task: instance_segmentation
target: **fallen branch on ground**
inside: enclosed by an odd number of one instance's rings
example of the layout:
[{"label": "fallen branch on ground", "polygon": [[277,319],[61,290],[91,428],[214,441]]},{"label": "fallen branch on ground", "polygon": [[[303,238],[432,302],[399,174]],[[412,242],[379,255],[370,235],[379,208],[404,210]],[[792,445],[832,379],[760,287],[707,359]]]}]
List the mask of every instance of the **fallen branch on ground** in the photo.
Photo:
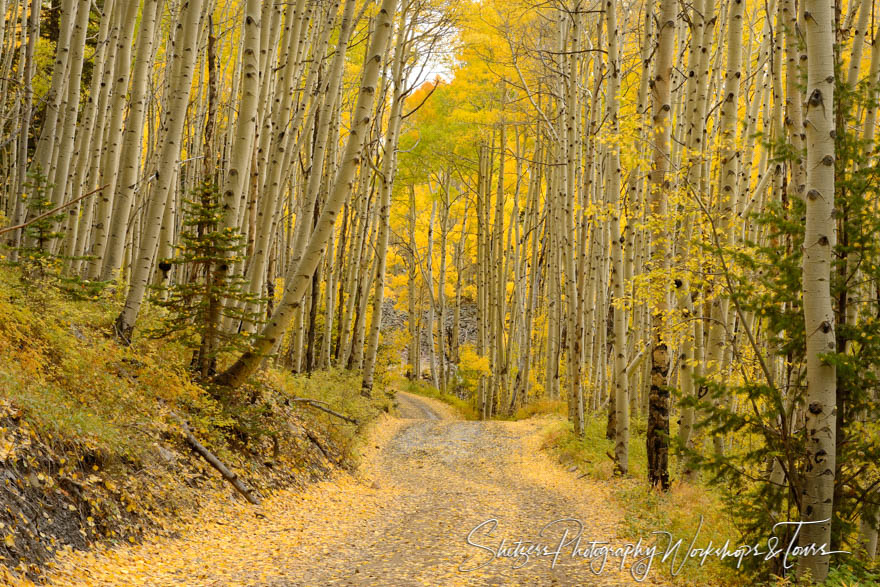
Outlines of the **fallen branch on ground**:
[{"label": "fallen branch on ground", "polygon": [[359,422],[358,420],[337,412],[329,408],[325,402],[320,401],[307,398],[291,398],[291,401],[302,402],[348,422],[359,426]]},{"label": "fallen branch on ground", "polygon": [[185,421],[172,411],[172,414],[178,421],[189,445],[210,464],[221,473],[224,478],[232,484],[234,488],[246,498],[251,503],[255,505],[260,505],[260,500],[251,489],[246,486],[237,475],[226,467],[220,460],[195,438]]},{"label": "fallen branch on ground", "polygon": [[321,443],[309,430],[304,428],[307,437],[319,450],[326,459],[338,465],[340,462],[333,458],[325,447]]}]

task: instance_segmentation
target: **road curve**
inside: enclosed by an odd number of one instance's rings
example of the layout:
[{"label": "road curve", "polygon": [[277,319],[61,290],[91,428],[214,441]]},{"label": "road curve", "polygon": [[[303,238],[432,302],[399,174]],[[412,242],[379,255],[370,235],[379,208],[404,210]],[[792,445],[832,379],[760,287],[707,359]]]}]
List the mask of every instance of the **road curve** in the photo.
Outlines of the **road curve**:
[{"label": "road curve", "polygon": [[[402,587],[421,585],[612,585],[635,584],[628,571],[613,569],[613,562],[600,572],[597,562],[574,556],[575,521],[556,522],[541,536],[542,527],[562,519],[579,520],[583,550],[591,540],[620,544],[626,541],[615,534],[621,516],[603,483],[580,478],[559,466],[541,447],[550,418],[535,418],[518,422],[480,422],[460,420],[446,403],[400,392],[397,397],[399,417],[383,416],[363,445],[360,468],[298,491],[280,491],[260,507],[210,500],[199,516],[173,538],[159,537],[137,544],[99,552],[69,553],[52,579],[58,585],[233,585],[288,586],[367,585]],[[494,557],[503,538],[506,548],[501,554],[515,554],[515,543],[539,542],[556,548],[567,530],[569,543],[553,565],[551,557]]]}]

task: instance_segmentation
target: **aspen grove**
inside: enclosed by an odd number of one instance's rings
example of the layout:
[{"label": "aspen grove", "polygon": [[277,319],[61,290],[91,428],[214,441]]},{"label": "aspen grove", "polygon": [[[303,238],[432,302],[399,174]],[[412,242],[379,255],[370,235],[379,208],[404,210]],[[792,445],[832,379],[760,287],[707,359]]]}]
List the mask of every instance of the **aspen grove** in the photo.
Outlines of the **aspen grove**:
[{"label": "aspen grove", "polygon": [[150,337],[177,340],[189,350],[191,380],[218,396],[253,384],[268,367],[310,374],[337,368],[355,373],[366,399],[390,391],[393,378],[429,386],[468,405],[480,419],[506,419],[548,404],[563,415],[574,442],[600,425],[615,476],[638,478],[661,494],[677,484],[699,485],[719,496],[745,542],[765,535],[778,523],[805,522],[783,530],[805,550],[791,570],[773,562],[748,570],[759,577],[792,575],[821,582],[845,567],[863,582],[877,572],[880,483],[880,155],[876,136],[880,103],[880,1],[876,0],[284,0],[0,0],[0,269],[94,303],[111,304],[115,321],[107,336],[122,348]]}]

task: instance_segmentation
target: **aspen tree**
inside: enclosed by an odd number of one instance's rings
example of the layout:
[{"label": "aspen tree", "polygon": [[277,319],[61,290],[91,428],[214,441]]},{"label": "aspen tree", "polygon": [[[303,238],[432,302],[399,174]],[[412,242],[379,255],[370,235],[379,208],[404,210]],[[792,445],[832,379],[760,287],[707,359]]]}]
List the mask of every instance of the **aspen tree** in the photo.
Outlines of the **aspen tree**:
[{"label": "aspen tree", "polygon": [[565,118],[565,170],[564,183],[560,182],[558,196],[562,205],[560,210],[563,223],[557,224],[561,237],[561,251],[565,264],[565,290],[567,313],[568,379],[569,386],[568,395],[570,404],[573,408],[574,421],[579,435],[583,435],[585,429],[584,410],[581,380],[581,356],[582,326],[575,264],[576,244],[573,238],[575,229],[574,206],[577,196],[576,172],[579,143],[577,130],[578,102],[577,90],[578,70],[578,48],[580,44],[581,24],[580,5],[578,2],[569,15],[571,49],[568,56],[565,102],[562,108]]},{"label": "aspen tree", "polygon": [[[365,357],[362,379],[362,393],[366,396],[371,395],[373,383],[382,317],[382,309],[384,301],[385,279],[390,228],[391,197],[396,168],[397,149],[402,121],[402,111],[406,95],[404,85],[405,64],[407,49],[407,7],[403,6],[399,19],[397,39],[391,68],[393,81],[393,95],[384,145],[385,149],[380,176],[379,215],[376,254],[375,289],[373,299],[372,316]],[[442,280],[439,288],[443,288]]]},{"label": "aspen tree", "polygon": [[671,90],[670,79],[672,64],[675,30],[676,2],[672,0],[661,0],[655,67],[652,81],[654,142],[649,194],[650,212],[655,226],[652,232],[651,253],[654,271],[662,274],[659,278],[661,286],[651,317],[652,338],[648,425],[647,429],[648,481],[653,486],[659,485],[665,492],[669,486],[668,464],[669,394],[668,386],[669,355],[667,343],[664,339],[664,328],[665,314],[668,309],[668,286],[666,274],[669,266],[669,246],[664,225],[667,212],[666,191],[670,183],[668,176],[670,135],[671,131],[670,106]]},{"label": "aspen tree", "polygon": [[[70,40],[70,52],[68,66],[66,73],[66,97],[63,101],[63,111],[60,119],[62,123],[60,137],[53,138],[53,146],[57,151],[57,158],[53,158],[52,167],[44,171],[52,185],[52,203],[57,206],[63,203],[69,185],[68,173],[74,145],[76,128],[79,112],[82,74],[86,35],[91,7],[91,0],[79,0]],[[57,230],[59,226],[54,226],[52,230]]]},{"label": "aspen tree", "polygon": [[51,84],[46,97],[46,107],[43,125],[32,161],[31,169],[40,171],[47,175],[53,167],[52,151],[56,140],[56,129],[68,78],[66,74],[69,67],[72,35],[78,6],[84,3],[88,10],[90,3],[82,0],[63,0],[60,4],[61,13],[55,60],[52,73]]},{"label": "aspen tree", "polygon": [[[535,161],[530,170],[531,175],[528,190],[529,221],[525,235],[531,239],[530,243],[524,239],[523,248],[523,262],[527,264],[524,273],[528,276],[529,286],[528,296],[525,302],[525,315],[523,320],[522,337],[519,365],[507,414],[512,415],[516,408],[517,400],[521,397],[524,402],[527,397],[529,386],[529,376],[532,364],[532,354],[531,350],[532,340],[532,324],[538,296],[539,280],[542,273],[539,263],[539,241],[542,246],[546,246],[546,242],[540,240],[538,226],[538,204],[542,174],[541,173],[542,146],[538,135],[535,150]],[[524,258],[528,254],[528,261]]]},{"label": "aspen tree", "polygon": [[490,367],[492,373],[490,413],[494,415],[501,395],[506,386],[504,329],[506,310],[506,276],[503,271],[504,249],[504,239],[505,171],[507,140],[505,120],[499,122],[500,129],[498,135],[498,177],[496,186],[495,207],[492,219],[492,231],[490,249],[491,279],[488,293],[490,300],[492,348]]},{"label": "aspen tree", "polygon": [[[5,46],[7,22],[7,8],[5,0],[0,0],[0,61],[0,96],[5,97],[0,104],[0,119],[5,123],[0,125],[1,130],[10,115],[14,121],[19,118],[21,105],[21,90],[14,92],[15,96],[10,106],[5,98],[13,94],[8,87],[13,81],[20,84],[22,77],[20,64],[16,72],[12,72],[12,59],[16,52],[16,41],[22,48],[25,44],[26,18],[27,7],[23,7],[21,20],[18,19],[19,6],[16,0],[9,9],[8,19],[11,43],[9,47]],[[4,147],[0,149],[0,199],[0,209],[5,217],[9,216],[14,200],[18,199],[16,188],[17,171],[13,162],[18,152],[17,142],[21,137],[11,131]],[[16,34],[16,26],[20,26],[20,34]]]},{"label": "aspen tree", "polygon": [[[369,299],[369,295],[375,274],[376,259],[372,253],[372,243],[376,241],[377,220],[375,212],[370,214],[369,233],[364,243],[360,264],[366,269],[361,272],[361,277],[357,285],[357,305],[348,360],[346,364],[346,369],[358,371],[362,369],[364,349],[364,342],[366,334],[366,319]],[[372,191],[376,188],[375,182],[373,182]]]},{"label": "aspen tree", "polygon": [[[227,167],[220,194],[223,208],[222,228],[230,232],[235,232],[239,226],[240,208],[250,173],[257,126],[257,114],[261,85],[260,59],[261,17],[261,2],[257,0],[246,0],[244,7],[243,35],[241,51],[240,104],[231,143]],[[222,282],[231,270],[227,263],[220,263],[215,269],[216,275],[212,278],[217,282]],[[211,321],[220,320],[220,315],[209,317]]]},{"label": "aspen tree", "polygon": [[416,219],[415,188],[411,185],[409,191],[409,207],[407,219],[409,250],[407,271],[408,283],[407,295],[408,305],[408,324],[410,340],[408,352],[409,374],[411,380],[418,381],[421,377],[421,362],[420,355],[421,343],[420,308],[416,303],[416,290],[417,268],[415,245],[415,229]]},{"label": "aspen tree", "polygon": [[449,180],[451,176],[447,172],[446,184],[442,186],[442,205],[440,225],[440,241],[439,245],[440,255],[440,263],[438,274],[437,304],[438,308],[438,345],[439,349],[438,362],[440,389],[447,393],[448,383],[447,378],[448,372],[447,365],[446,302],[445,289],[447,277],[447,255],[450,205],[449,196]]},{"label": "aspen tree", "polygon": [[453,319],[452,332],[450,344],[453,364],[458,364],[460,360],[461,316],[463,289],[463,262],[465,233],[467,229],[467,206],[468,202],[466,200],[465,205],[465,210],[462,216],[462,228],[458,239],[453,247],[453,262],[456,269],[455,298],[455,304],[453,310]]},{"label": "aspen tree", "polygon": [[129,98],[129,109],[122,140],[122,151],[119,158],[121,169],[119,178],[115,180],[115,194],[112,201],[100,202],[111,209],[101,214],[99,205],[95,213],[109,222],[106,237],[99,231],[96,235],[92,253],[96,257],[89,269],[89,275],[105,280],[110,279],[121,267],[127,239],[129,218],[135,194],[147,184],[140,183],[141,157],[145,122],[148,111],[150,76],[158,29],[157,25],[163,0],[145,0],[140,20],[136,52]]},{"label": "aspen tree", "polygon": [[867,36],[870,31],[869,23],[869,19],[872,15],[873,4],[872,0],[854,0],[851,5],[853,10],[858,10],[859,17],[853,34],[853,38],[846,80],[846,84],[849,89],[853,89],[856,85],[859,79],[859,74],[862,62],[862,54]]},{"label": "aspen tree", "polygon": [[[331,364],[333,330],[334,332],[335,293],[336,281],[344,265],[345,233],[349,207],[347,203],[344,207],[338,240],[340,245],[336,246],[335,230],[332,232],[328,243],[326,280],[325,287],[325,320],[321,363],[324,368],[329,368]],[[331,152],[329,156],[331,165],[326,174],[323,199],[326,200],[326,192],[329,187],[329,179],[335,171],[338,165],[338,141],[334,140],[331,143]],[[335,122],[331,134],[336,138],[339,134],[339,117],[338,112],[335,117]],[[336,251],[336,258],[333,257],[334,247]]]},{"label": "aspen tree", "polygon": [[613,294],[614,364],[613,374],[615,423],[615,456],[617,472],[625,476],[628,472],[629,420],[629,393],[626,369],[626,340],[627,318],[625,309],[623,238],[621,234],[620,201],[621,180],[619,123],[618,119],[619,105],[619,89],[621,72],[616,9],[614,2],[608,0],[605,4],[605,11],[608,45],[609,76],[608,80],[607,109],[612,142],[608,148],[608,158],[607,195],[611,216],[609,225],[612,262],[611,275],[611,286]]},{"label": "aspen tree", "polygon": [[[491,317],[489,310],[488,290],[489,282],[486,269],[488,262],[488,230],[489,226],[488,217],[488,201],[489,163],[488,150],[485,144],[481,143],[478,150],[477,225],[477,252],[476,267],[477,275],[478,319],[479,331],[477,345],[477,352],[482,356],[486,356],[490,353],[489,344],[489,329]],[[479,383],[478,398],[478,407],[481,419],[486,419],[489,415],[488,396],[488,378],[481,374]]]},{"label": "aspen tree", "polygon": [[288,285],[278,306],[269,321],[261,330],[252,350],[246,352],[225,372],[218,378],[218,382],[234,387],[242,384],[260,365],[264,358],[284,332],[299,307],[334,225],[335,218],[348,196],[356,169],[360,163],[363,147],[363,133],[367,132],[372,119],[373,106],[376,95],[376,85],[384,55],[388,46],[397,0],[383,0],[377,18],[377,24],[366,55],[366,60],[351,129],[341,164],[334,179],[327,201],[300,262],[288,272]]},{"label": "aspen tree", "polygon": [[[688,129],[686,139],[686,149],[689,156],[686,179],[686,188],[699,193],[704,179],[704,167],[706,127],[705,120],[710,78],[709,63],[711,41],[715,22],[714,9],[714,0],[705,0],[693,12],[692,18],[694,23],[692,42],[694,49],[691,53],[694,62],[689,65],[689,79],[693,87],[692,107],[688,113]],[[699,321],[694,319],[691,328],[686,329],[681,348],[681,359],[679,377],[682,394],[686,398],[693,394],[695,376],[702,375],[701,362],[696,358],[702,355],[702,338],[697,332]],[[698,316],[696,309],[688,271],[683,271],[676,284],[679,291],[678,303],[686,319]],[[682,446],[690,447],[694,421],[694,408],[682,407],[680,435]],[[695,219],[691,216],[685,220],[687,225],[683,239],[682,261],[687,262],[691,248],[690,242],[694,237]]]},{"label": "aspen tree", "polygon": [[[17,172],[14,194],[21,194],[25,184],[27,172],[28,138],[30,130],[33,106],[33,92],[25,91],[21,113],[22,125],[18,141]],[[23,80],[23,86],[30,88],[35,74],[35,61],[34,56],[36,44],[39,36],[41,0],[31,0],[30,5],[30,12],[27,23],[27,42],[24,47]],[[16,197],[12,217],[14,225],[23,224],[26,211],[22,197]],[[13,262],[18,260],[18,248],[21,244],[22,230],[13,231],[11,243],[12,248],[10,257]]]},{"label": "aspen tree", "polygon": [[325,270],[324,303],[324,316],[325,322],[321,345],[319,366],[323,369],[329,369],[331,365],[332,336],[333,330],[335,282],[336,272],[333,266],[333,253],[335,249],[335,234],[332,234],[328,243],[327,266]]},{"label": "aspen tree", "polygon": [[[258,296],[262,293],[271,240],[276,234],[281,203],[283,163],[290,149],[295,132],[290,132],[287,125],[294,105],[295,86],[301,77],[303,68],[296,58],[296,51],[302,34],[303,16],[306,0],[299,0],[287,14],[288,24],[285,48],[280,57],[283,61],[280,78],[281,86],[276,86],[273,107],[264,124],[262,138],[268,141],[268,161],[259,193],[261,197],[257,219],[259,227],[256,234],[247,270],[249,294]],[[309,70],[313,80],[318,69],[315,65]],[[249,313],[255,313],[258,309],[252,305]],[[315,50],[323,52],[324,46]],[[307,80],[307,87],[313,85]]]},{"label": "aspen tree", "polygon": [[[126,103],[130,102],[128,92],[132,38],[137,15],[138,2],[124,2],[118,34],[110,102],[109,107],[110,116],[107,129],[107,138],[102,149],[104,159],[101,171],[102,179],[109,184],[107,192],[102,194],[96,209],[93,230],[92,259],[89,266],[88,277],[92,279],[101,278],[108,278],[112,275],[102,271],[102,263],[105,259],[112,215],[119,183],[118,172],[120,164],[130,164],[122,159],[125,135],[123,125]],[[118,218],[113,220],[128,223],[129,210],[125,210],[124,221]],[[125,233],[125,225],[115,227],[115,230]],[[152,43],[152,37],[148,40],[140,39],[139,42]],[[142,26],[142,33],[146,31],[147,26]]]},{"label": "aspen tree", "polygon": [[[3,21],[0,25],[0,51],[5,51],[6,49],[4,44],[6,28],[7,12],[6,0],[0,0],[0,14],[3,17]],[[10,21],[14,22],[17,10],[17,6],[11,11],[12,13],[10,19]]]},{"label": "aspen tree", "polygon": [[[647,160],[648,147],[651,143],[651,136],[649,91],[653,72],[652,61],[654,54],[654,29],[655,17],[653,9],[653,2],[647,2],[644,11],[644,34],[641,39],[640,54],[642,69],[637,97],[636,109],[638,117],[638,133],[643,146],[639,151],[639,158]],[[647,193],[648,174],[643,172],[644,166],[640,164],[636,171],[637,175],[634,179],[634,196],[632,200],[636,205],[639,223],[633,234],[633,256],[636,267],[641,271],[646,265],[649,246],[649,230],[645,221],[648,216]],[[633,340],[645,345],[651,338],[648,329],[648,304],[644,301],[636,302],[635,289],[635,280],[632,281],[631,291],[634,299],[633,316]],[[642,370],[638,374],[638,384],[632,387],[637,391],[633,394],[633,405],[638,409],[641,405],[648,384],[646,378],[651,361],[644,361]],[[637,352],[634,346],[630,352]]]},{"label": "aspen tree", "polygon": [[[832,247],[836,244],[836,221],[833,213],[835,188],[834,107],[834,3],[827,0],[807,0],[804,7],[805,17],[807,64],[807,97],[805,119],[807,156],[806,165],[806,218],[803,269],[803,304],[807,342],[806,355],[807,364],[806,425],[808,463],[803,479],[802,520],[811,523],[801,528],[799,545],[830,545],[835,477],[836,443],[836,367],[822,356],[836,350],[835,327],[830,288]],[[814,581],[824,581],[828,572],[829,558],[828,554],[801,557],[798,562],[798,574],[810,572]]]},{"label": "aspen tree", "polygon": [[[297,218],[292,263],[298,262],[314,226],[315,212],[321,187],[328,144],[332,139],[331,133],[338,115],[336,103],[341,92],[340,87],[347,48],[353,24],[355,5],[354,0],[346,0],[339,27],[337,45],[326,82],[318,86],[318,91],[325,97],[314,96],[309,117],[309,121],[314,120],[317,126],[311,151],[311,163],[306,184],[302,195],[301,212]],[[268,235],[272,234],[271,225],[264,225],[257,237],[256,253],[249,268],[251,294],[261,293],[268,256],[263,253],[268,242]],[[272,194],[264,194],[264,206],[260,213],[264,220],[270,220],[275,214]],[[295,353],[302,346],[301,327],[295,334]],[[318,67],[314,67],[309,75],[314,78],[318,71]],[[275,172],[280,172],[280,166]]]},{"label": "aspen tree", "polygon": [[[93,82],[97,82],[99,90],[95,92],[90,92],[90,99],[95,109],[92,132],[88,144],[88,153],[82,153],[88,158],[83,164],[84,179],[82,184],[73,189],[87,190],[86,181],[89,189],[95,189],[103,179],[101,175],[101,162],[106,149],[105,141],[108,137],[109,124],[112,114],[108,105],[113,97],[113,76],[116,69],[116,61],[120,54],[118,40],[124,11],[114,1],[111,27],[105,45],[106,53],[101,73],[93,78]],[[109,209],[115,197],[109,186],[88,203],[79,219],[74,256],[83,257],[90,253],[96,234],[95,217],[100,214],[100,210]],[[92,262],[100,265],[102,258],[95,256],[92,260],[73,261],[72,271],[88,276]],[[105,3],[105,11],[109,7]]]},{"label": "aspen tree", "polygon": [[[560,340],[561,308],[559,290],[559,249],[556,231],[557,222],[545,222],[545,238],[549,244],[549,252],[547,256],[547,277],[546,281],[547,289],[546,293],[548,322],[548,331],[546,347],[545,374],[545,392],[550,399],[559,399],[559,352]],[[547,174],[546,201],[546,212],[548,219],[553,219],[556,208],[556,198],[552,196],[555,186],[559,180],[559,166],[550,165],[552,172]],[[552,160],[555,155],[553,151],[548,148],[548,160]],[[593,307],[587,303],[588,308]]]},{"label": "aspen tree", "polygon": [[[740,161],[742,154],[738,147],[736,130],[742,71],[742,36],[744,0],[732,0],[728,16],[727,65],[721,106],[719,135],[721,164],[719,180],[720,190],[716,207],[718,217],[718,229],[713,236],[716,240],[715,245],[719,247],[732,245],[735,233],[735,222],[738,203],[738,178]],[[723,365],[723,352],[727,348],[729,299],[716,290],[710,304],[711,310],[706,359],[706,378],[715,378],[721,373]],[[721,437],[716,435],[714,439],[715,451],[720,454],[723,450]],[[719,283],[715,289],[721,289]]]},{"label": "aspen tree", "polygon": [[[111,50],[108,60],[108,52],[111,36],[122,12],[117,9],[113,0],[104,3],[97,39],[97,46],[87,105],[76,137],[73,158],[73,169],[70,175],[71,202],[77,200],[84,190],[91,191],[86,187],[94,143],[103,137],[104,110],[110,87],[107,83],[111,72],[106,62],[115,63],[115,52]],[[84,253],[85,242],[90,235],[86,234],[90,228],[93,206],[90,200],[85,204],[79,202],[68,210],[67,226],[62,250],[65,255],[77,257]],[[75,271],[79,265],[79,260],[70,258],[67,262],[68,269]],[[91,190],[97,186],[97,178],[93,178]],[[82,220],[79,218],[82,209]]]},{"label": "aspen tree", "polygon": [[861,546],[864,550],[866,556],[868,560],[873,560],[877,557],[878,533],[878,527],[880,527],[880,511],[876,511],[872,517],[863,516],[860,525],[859,537]]},{"label": "aspen tree", "polygon": [[799,85],[799,78],[801,53],[798,47],[798,15],[795,9],[794,0],[781,0],[784,19],[786,70],[786,111],[784,120],[789,133],[793,148],[794,158],[792,164],[792,178],[789,185],[792,193],[802,199],[806,180],[803,162],[804,141],[805,141],[802,110],[803,97]]},{"label": "aspen tree", "polygon": [[132,255],[132,274],[124,308],[116,320],[115,327],[117,335],[123,341],[130,342],[135,323],[151,274],[163,216],[180,154],[180,143],[198,49],[196,42],[198,35],[203,0],[185,0],[181,8],[183,14],[178,25],[173,58],[174,67],[169,98],[165,108],[165,119],[163,123],[162,144],[157,167],[154,173],[156,178],[151,200],[146,215],[146,225],[138,245],[137,253]]},{"label": "aspen tree", "polygon": [[437,364],[434,333],[435,327],[435,305],[436,307],[434,288],[433,260],[434,254],[434,228],[435,224],[437,203],[432,198],[432,204],[430,217],[427,234],[427,251],[425,257],[426,272],[425,277],[426,284],[428,291],[429,301],[428,312],[426,320],[428,328],[428,354],[432,383],[434,387],[439,389],[439,375],[437,369]]},{"label": "aspen tree", "polygon": [[[351,256],[356,262],[350,263],[344,288],[346,295],[344,312],[341,319],[340,349],[339,358],[340,365],[348,365],[352,356],[353,344],[356,330],[357,312],[363,285],[363,276],[368,270],[361,261],[364,257],[365,249],[369,247],[369,238],[372,216],[372,200],[373,192],[369,188],[369,181],[372,175],[361,170],[355,193],[359,203],[357,211],[356,235],[352,242]],[[421,264],[420,258],[417,267]]]}]

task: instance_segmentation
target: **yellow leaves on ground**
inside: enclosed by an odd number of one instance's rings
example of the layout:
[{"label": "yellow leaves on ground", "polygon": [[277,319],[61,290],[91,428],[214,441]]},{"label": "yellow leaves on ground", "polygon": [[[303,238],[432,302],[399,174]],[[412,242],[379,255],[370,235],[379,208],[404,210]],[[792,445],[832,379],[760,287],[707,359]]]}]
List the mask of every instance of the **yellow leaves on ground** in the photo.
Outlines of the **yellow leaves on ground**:
[{"label": "yellow leaves on ground", "polygon": [[[259,508],[240,501],[230,502],[228,492],[208,493],[202,510],[197,518],[168,537],[153,537],[140,544],[90,552],[65,552],[59,558],[56,571],[49,577],[53,585],[81,585],[85,583],[122,586],[187,584],[246,585],[264,584],[268,578],[282,572],[293,564],[313,564],[315,559],[302,554],[329,548],[343,533],[350,520],[373,515],[392,490],[385,486],[382,492],[374,488],[372,477],[342,473],[330,480],[318,483],[301,493],[294,490],[281,491]],[[370,455],[398,429],[399,421],[389,420],[375,432],[365,454]]]},{"label": "yellow leaves on ground", "polygon": [[[363,446],[362,465],[357,474],[341,473],[330,480],[312,485],[305,492],[282,491],[258,508],[210,493],[198,518],[177,532],[136,545],[88,553],[65,552],[60,556],[58,568],[50,578],[54,585],[172,585],[363,584],[448,585],[539,584],[542,580],[585,579],[591,575],[586,566],[570,561],[552,570],[546,560],[519,571],[502,562],[466,574],[457,567],[473,553],[463,540],[470,527],[496,516],[515,537],[537,533],[542,525],[561,516],[574,516],[584,521],[591,538],[614,539],[620,515],[603,484],[578,478],[552,462],[539,447],[546,418],[517,422],[472,422],[459,420],[440,402],[401,393],[401,407],[411,419],[381,418]],[[595,584],[619,584],[627,578],[610,571],[605,576],[592,578]]]}]

